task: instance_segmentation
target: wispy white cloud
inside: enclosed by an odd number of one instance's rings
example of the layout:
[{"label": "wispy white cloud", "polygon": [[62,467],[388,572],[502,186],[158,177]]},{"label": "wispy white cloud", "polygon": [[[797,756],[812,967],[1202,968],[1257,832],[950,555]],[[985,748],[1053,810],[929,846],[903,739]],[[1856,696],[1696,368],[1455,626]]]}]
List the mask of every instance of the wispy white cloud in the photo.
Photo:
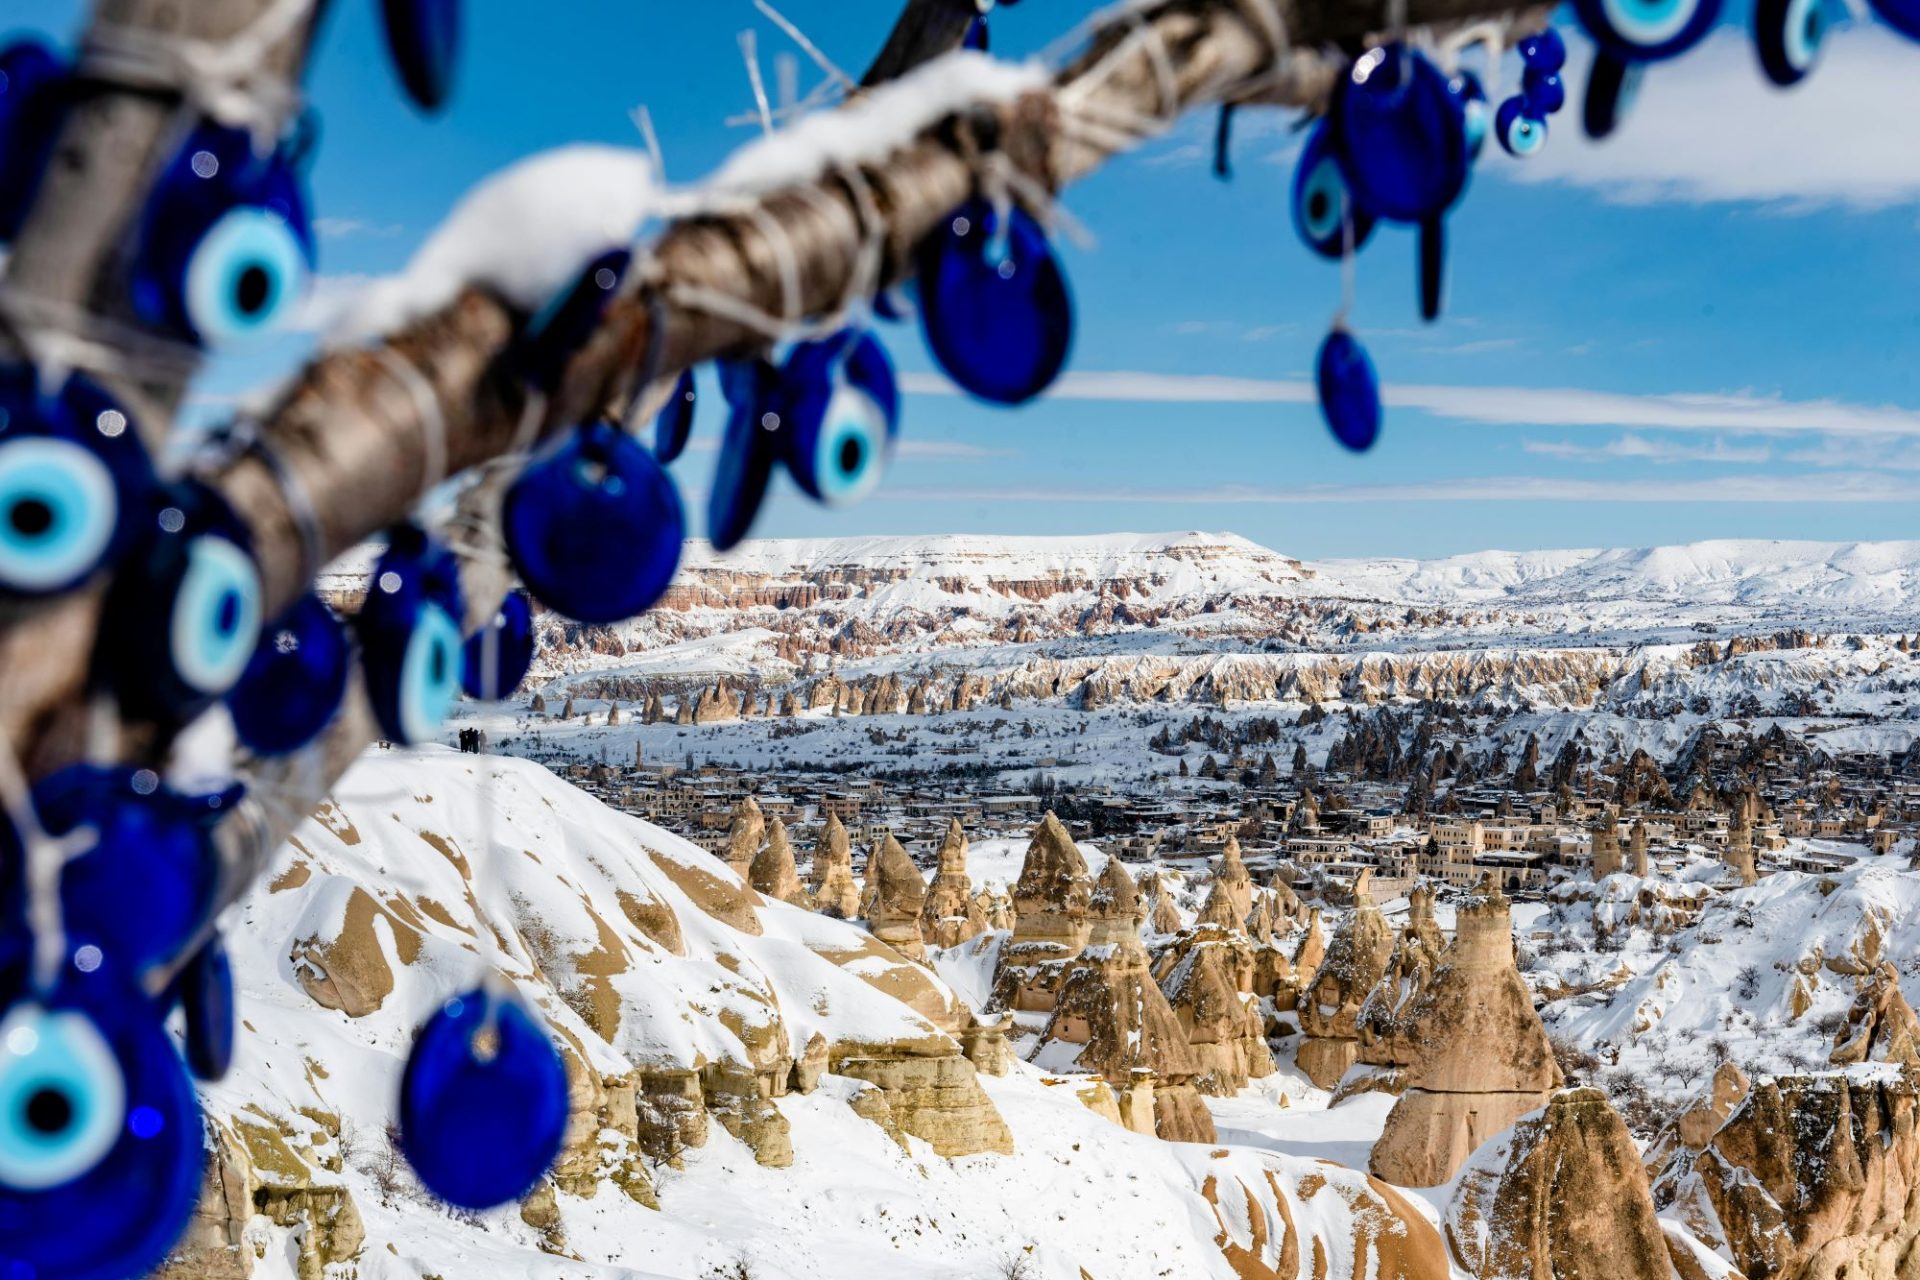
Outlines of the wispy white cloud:
[{"label": "wispy white cloud", "polygon": [[1766,463],[1773,458],[1773,449],[1767,444],[1737,445],[1720,438],[1706,444],[1693,444],[1682,441],[1660,440],[1630,433],[1602,445],[1590,446],[1564,441],[1529,440],[1522,443],[1523,452],[1575,461],[1594,462],[1633,460],[1661,463],[1690,462],[1749,464]]},{"label": "wispy white cloud", "polygon": [[382,238],[396,236],[405,229],[401,224],[382,224],[356,218],[323,216],[314,219],[313,226],[320,239],[335,240],[358,236],[366,236]]},{"label": "wispy white cloud", "polygon": [[1667,481],[1627,480],[1586,480],[1531,476],[1497,476],[1382,484],[1285,488],[1226,486],[1187,488],[1143,488],[1059,489],[1028,487],[988,488],[894,488],[884,491],[888,499],[921,502],[1114,503],[1204,505],[1296,505],[1409,502],[1709,503],[1758,504],[1908,503],[1920,498],[1920,481],[1867,472],[1823,472],[1791,475],[1754,474]]},{"label": "wispy white cloud", "polygon": [[[1614,137],[1594,144],[1578,128],[1577,109],[1555,119],[1547,146],[1527,161],[1514,161],[1490,147],[1498,172],[1517,181],[1567,183],[1591,189],[1613,203],[1757,201],[1789,214],[1835,205],[1869,209],[1920,201],[1920,148],[1914,145],[1913,122],[1920,117],[1920,85],[1911,44],[1878,26],[1858,26],[1835,32],[1812,76],[1788,93],[1774,89],[1762,79],[1746,32],[1725,27],[1679,63],[1649,67],[1632,113]],[[1584,83],[1583,65],[1573,79]]]},{"label": "wispy white cloud", "polygon": [[[1493,385],[1440,385],[1390,384],[1382,391],[1387,406],[1425,411],[1452,420],[1490,425],[1585,427],[1767,433],[1816,432],[1838,435],[1920,435],[1920,412],[1889,405],[1874,406],[1830,399],[1794,400],[1745,392],[1652,394],[1640,395],[1573,388],[1535,388]],[[1316,403],[1315,385],[1304,379],[1258,379],[1200,374],[1169,374],[1133,371],[1079,371],[1064,373],[1046,395],[1061,400],[1156,403]],[[939,373],[905,373],[899,381],[909,394],[954,395],[960,392]]]}]

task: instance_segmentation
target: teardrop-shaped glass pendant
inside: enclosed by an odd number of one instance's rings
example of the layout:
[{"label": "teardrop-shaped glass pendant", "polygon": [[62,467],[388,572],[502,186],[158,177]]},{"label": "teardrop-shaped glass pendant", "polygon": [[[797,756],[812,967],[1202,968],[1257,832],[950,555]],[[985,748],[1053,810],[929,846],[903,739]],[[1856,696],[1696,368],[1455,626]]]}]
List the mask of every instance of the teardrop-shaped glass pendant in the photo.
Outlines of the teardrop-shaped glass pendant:
[{"label": "teardrop-shaped glass pendant", "polygon": [[51,152],[64,110],[66,67],[48,46],[35,39],[20,39],[0,50],[0,244],[10,242],[18,233]]},{"label": "teardrop-shaped glass pendant", "polygon": [[190,960],[175,982],[183,1017],[185,1059],[194,1076],[213,1082],[224,1078],[231,1066],[235,1044],[236,996],[230,960],[221,937],[217,933]]},{"label": "teardrop-shaped glass pendant", "polygon": [[509,354],[509,363],[529,385],[549,394],[557,387],[569,362],[596,331],[631,262],[631,250],[617,247],[591,259],[573,281],[533,317]]},{"label": "teardrop-shaped glass pendant", "polygon": [[510,487],[502,505],[502,532],[509,556],[528,589],[549,608],[583,623],[610,623],[639,615],[660,598],[672,580],[686,531],[678,490],[654,456],[614,425],[603,421],[582,426],[537,455]]},{"label": "teardrop-shaped glass pendant", "polygon": [[[1830,25],[1823,0],[1756,0],[1753,19],[1756,50],[1764,72],[1772,83],[1784,87],[1795,85],[1810,73],[1817,61]],[[1914,7],[1916,19],[1920,19],[1920,3]]]},{"label": "teardrop-shaped glass pendant", "polygon": [[1359,205],[1386,219],[1417,224],[1448,209],[1465,187],[1469,158],[1463,104],[1450,89],[1448,79],[1425,55],[1397,43],[1368,50],[1336,84],[1330,118],[1337,152]]},{"label": "teardrop-shaped glass pendant", "polygon": [[655,419],[655,457],[663,464],[671,463],[683,452],[691,436],[696,410],[696,383],[691,369],[679,374],[672,392]]},{"label": "teardrop-shaped glass pendant", "polygon": [[1357,253],[1372,233],[1376,220],[1355,202],[1344,171],[1334,151],[1330,127],[1323,121],[1309,136],[1296,167],[1291,190],[1292,219],[1297,235],[1311,250],[1325,258],[1338,261],[1349,249]]},{"label": "teardrop-shaped glass pendant", "polygon": [[447,1002],[418,1033],[403,1077],[399,1106],[401,1149],[425,1186],[440,1198],[460,1207],[482,1209],[520,1199],[545,1175],[559,1151],[569,1115],[565,1070],[550,1040],[517,1001],[477,988]]},{"label": "teardrop-shaped glass pendant", "polygon": [[145,530],[156,481],[135,424],[99,386],[83,374],[71,374],[57,391],[42,387],[34,369],[24,364],[0,366],[0,596],[45,597],[73,589],[101,568],[118,560]]},{"label": "teardrop-shaped glass pendant", "polygon": [[496,701],[509,696],[518,688],[530,667],[535,647],[531,610],[526,595],[512,590],[484,626],[468,638],[465,646],[463,687],[469,696],[485,701]]},{"label": "teardrop-shaped glass pendant", "polygon": [[369,577],[367,596],[354,620],[361,651],[363,676],[376,719],[388,739],[405,745],[428,740],[437,734],[458,698],[464,673],[460,621],[465,611],[456,562],[451,552],[414,524],[397,526]]},{"label": "teardrop-shaped glass pendant", "polygon": [[1355,337],[1343,327],[1335,327],[1324,339],[1317,358],[1316,381],[1322,415],[1337,440],[1351,451],[1364,452],[1376,441],[1381,423],[1381,405],[1375,372],[1367,352]]},{"label": "teardrop-shaped glass pendant", "polygon": [[1449,88],[1461,107],[1470,163],[1477,160],[1483,151],[1491,125],[1491,108],[1482,82],[1472,71],[1461,70],[1449,81]]},{"label": "teardrop-shaped glass pendant", "polygon": [[313,741],[331,722],[343,700],[354,657],[351,638],[345,624],[318,596],[308,592],[263,629],[262,637],[239,682],[226,698],[238,737],[249,750],[269,756],[293,752]]},{"label": "teardrop-shaped glass pendant", "polygon": [[1423,320],[1431,322],[1438,318],[1442,305],[1445,277],[1445,243],[1444,220],[1436,215],[1420,225],[1418,248],[1419,294],[1420,310]]},{"label": "teardrop-shaped glass pendant", "polygon": [[1018,205],[1010,206],[1004,227],[991,202],[974,199],[954,212],[921,247],[918,280],[921,320],[928,345],[946,373],[962,388],[986,400],[1006,404],[1023,404],[1050,385],[1066,361],[1073,333],[1073,310],[1063,274],[1041,226]]},{"label": "teardrop-shaped glass pendant", "polygon": [[96,973],[71,972],[71,979],[52,999],[16,1001],[0,1020],[0,1256],[16,1274],[43,1280],[119,1280],[146,1273],[161,1262],[186,1227],[200,1190],[203,1136],[200,1116],[190,1080],[151,1000]]},{"label": "teardrop-shaped glass pendant", "polygon": [[763,358],[720,362],[721,383],[729,404],[729,414],[709,496],[707,518],[708,538],[715,549],[725,551],[738,544],[749,530],[764,499],[781,448],[778,438],[784,424],[775,393],[779,373]]},{"label": "teardrop-shaped glass pendant", "polygon": [[436,111],[444,104],[452,83],[460,42],[460,0],[382,0],[382,11],[389,50],[408,96],[425,111]]},{"label": "teardrop-shaped glass pendant", "polygon": [[150,969],[172,963],[212,910],[219,869],[211,841],[212,829],[240,798],[238,790],[189,797],[167,789],[151,771],[81,764],[54,773],[36,785],[32,796],[39,820],[49,835],[59,836],[85,829],[92,833],[92,842],[65,862],[61,880],[61,899],[68,950],[91,945],[116,969],[137,979]]},{"label": "teardrop-shaped glass pendant", "polygon": [[1644,68],[1642,63],[1627,61],[1603,49],[1596,53],[1589,74],[1583,102],[1583,126],[1588,136],[1596,140],[1608,137],[1624,122],[1632,106]]},{"label": "teardrop-shaped glass pendant", "polygon": [[816,500],[832,506],[850,505],[869,495],[881,481],[898,435],[899,400],[892,367],[883,348],[867,330],[846,329],[819,340],[797,344],[783,368],[782,398],[788,417],[780,434],[789,471],[801,488]]}]

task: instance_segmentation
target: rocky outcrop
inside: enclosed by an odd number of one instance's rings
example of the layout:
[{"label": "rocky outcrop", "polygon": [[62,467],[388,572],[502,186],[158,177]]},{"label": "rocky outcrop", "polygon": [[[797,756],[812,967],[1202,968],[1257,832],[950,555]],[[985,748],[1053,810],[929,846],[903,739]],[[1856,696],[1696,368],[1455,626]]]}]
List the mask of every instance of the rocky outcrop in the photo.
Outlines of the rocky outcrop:
[{"label": "rocky outcrop", "polygon": [[1837,1036],[1829,1061],[1835,1065],[1875,1062],[1897,1063],[1920,1069],[1920,1020],[1901,992],[1898,970],[1889,962],[1882,961],[1870,974],[1860,979],[1860,989]]},{"label": "rocky outcrop", "polygon": [[1194,1080],[1201,1067],[1189,1044],[1190,1037],[1150,972],[1149,958],[1137,930],[1138,889],[1118,859],[1109,859],[1087,902],[1088,943],[1065,968],[1048,1021],[1034,1056],[1046,1055],[1049,1045],[1080,1046],[1073,1065],[1100,1076],[1126,1099],[1124,1122],[1139,1130],[1182,1141],[1213,1141],[1214,1132],[1210,1116],[1195,1094]]},{"label": "rocky outcrop", "polygon": [[1245,865],[1238,839],[1229,833],[1214,871],[1214,882],[1227,896],[1236,922],[1243,925],[1252,908],[1253,887],[1251,877]]},{"label": "rocky outcrop", "polygon": [[[1359,1057],[1358,1013],[1385,972],[1394,950],[1394,936],[1384,917],[1370,901],[1362,901],[1340,927],[1325,952],[1325,958],[1299,996],[1297,1010],[1306,1041],[1298,1048],[1297,1065],[1320,1088],[1331,1089]],[[1303,956],[1313,944],[1312,933],[1303,944]],[[1307,972],[1303,964],[1296,958],[1296,971]]]},{"label": "rocky outcrop", "polygon": [[1681,1149],[1656,1180],[1655,1195],[1664,1215],[1682,1221],[1703,1244],[1728,1256],[1748,1280],[1907,1280],[1920,1266],[1920,1095],[1912,1072],[1783,1076],[1758,1082],[1701,1151]]},{"label": "rocky outcrop", "polygon": [[1509,901],[1489,881],[1458,907],[1456,935],[1441,965],[1407,1016],[1407,1040],[1414,1052],[1406,1072],[1409,1085],[1395,1105],[1369,1158],[1374,1175],[1403,1186],[1430,1187],[1447,1181],[1475,1148],[1528,1112],[1540,1107],[1563,1080],[1542,1024],[1515,964]]},{"label": "rocky outcrop", "polygon": [[1401,1068],[1411,1067],[1417,1059],[1415,1009],[1442,960],[1447,944],[1433,914],[1434,894],[1425,884],[1415,886],[1409,897],[1409,919],[1396,941],[1394,953],[1382,977],[1368,995],[1356,1018],[1359,1043],[1358,1061],[1368,1065]]},{"label": "rocky outcrop", "polygon": [[939,848],[936,870],[927,890],[921,913],[921,935],[926,944],[944,948],[957,946],[987,929],[986,913],[975,899],[966,867],[967,841],[958,820],[953,818]]},{"label": "rocky outcrop", "polygon": [[867,912],[869,928],[877,938],[912,958],[924,956],[921,919],[927,893],[927,886],[918,869],[898,841],[890,833],[880,837],[868,859],[868,889],[872,896]]},{"label": "rocky outcrop", "polygon": [[[1275,1070],[1253,986],[1258,968],[1255,944],[1242,932],[1210,923],[1197,923],[1156,959],[1156,976],[1199,1064],[1194,1082],[1203,1094],[1228,1097],[1245,1087],[1249,1080],[1270,1075]],[[1215,894],[1224,892],[1216,881]]]},{"label": "rocky outcrop", "polygon": [[728,841],[722,856],[723,861],[744,879],[749,877],[752,864],[766,835],[766,822],[762,811],[753,797],[747,795],[732,807],[728,833]]},{"label": "rocky outcrop", "polygon": [[860,889],[854,878],[849,838],[838,816],[830,813],[826,818],[821,835],[814,851],[810,871],[810,890],[816,911],[842,919],[853,919],[858,917]]},{"label": "rocky outcrop", "polygon": [[1000,953],[992,997],[992,1008],[1051,1013],[1070,963],[1087,943],[1090,929],[1088,915],[1092,888],[1088,866],[1063,824],[1050,811],[1034,830],[1013,892],[1015,923],[1012,935]]},{"label": "rocky outcrop", "polygon": [[796,905],[809,906],[806,892],[800,882],[788,835],[783,821],[776,817],[769,823],[765,845],[755,856],[750,867],[749,879],[754,889],[766,896]]},{"label": "rocky outcrop", "polygon": [[1478,1280],[1671,1280],[1675,1272],[1639,1154],[1623,1121],[1598,1089],[1582,1088],[1557,1093],[1543,1110],[1522,1117],[1505,1136],[1481,1149],[1462,1171],[1445,1217],[1446,1240],[1456,1264]]}]

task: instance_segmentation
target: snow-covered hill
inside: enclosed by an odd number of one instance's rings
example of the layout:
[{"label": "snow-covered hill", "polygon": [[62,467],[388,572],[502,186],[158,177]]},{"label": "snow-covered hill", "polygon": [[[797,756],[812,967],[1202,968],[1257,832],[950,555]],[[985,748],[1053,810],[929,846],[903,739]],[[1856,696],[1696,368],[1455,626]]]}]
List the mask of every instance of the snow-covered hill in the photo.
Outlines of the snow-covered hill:
[{"label": "snow-covered hill", "polygon": [[[952,990],[854,925],[758,897],[722,863],[677,837],[614,811],[526,761],[430,750],[369,753],[292,841],[269,876],[225,918],[245,1019],[236,1071],[205,1091],[216,1154],[200,1216],[170,1279],[514,1277],[542,1280],[843,1280],[850,1276],[1136,1280],[1271,1275],[1283,1257],[1324,1257],[1330,1275],[1392,1275],[1413,1244],[1425,1250],[1422,1278],[1446,1274],[1439,1241],[1419,1204],[1357,1173],[1280,1150],[1170,1143],[1132,1132],[1086,1106],[1082,1087],[1015,1061],[976,1071],[953,1033],[969,1016]],[[556,1175],[523,1205],[471,1216],[437,1206],[393,1158],[387,1130],[411,1029],[438,1004],[494,969],[548,1023],[568,1062],[576,1122]]]}]

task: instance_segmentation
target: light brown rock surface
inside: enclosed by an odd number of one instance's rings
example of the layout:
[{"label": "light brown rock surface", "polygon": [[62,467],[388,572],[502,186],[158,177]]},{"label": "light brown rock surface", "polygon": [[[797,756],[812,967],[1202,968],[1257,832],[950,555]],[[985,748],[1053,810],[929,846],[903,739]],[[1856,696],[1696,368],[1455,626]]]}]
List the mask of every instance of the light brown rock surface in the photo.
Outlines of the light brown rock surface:
[{"label": "light brown rock surface", "polygon": [[855,919],[858,914],[860,889],[854,878],[850,841],[838,815],[829,814],[824,823],[821,835],[814,851],[810,872],[810,887],[816,911],[841,919]]},{"label": "light brown rock surface", "polygon": [[1458,908],[1455,940],[1406,1019],[1414,1061],[1406,1068],[1409,1086],[1397,1101],[1369,1158],[1373,1174],[1401,1186],[1427,1187],[1447,1181],[1475,1148],[1528,1112],[1539,1108],[1563,1081],[1548,1039],[1515,964],[1509,902],[1490,882]]},{"label": "light brown rock surface", "polygon": [[957,819],[952,819],[939,849],[935,873],[928,887],[921,913],[921,934],[927,944],[944,948],[957,946],[987,929],[987,914],[976,900],[966,866],[967,840]]},{"label": "light brown rock surface", "polygon": [[790,904],[805,906],[810,905],[799,878],[788,835],[783,821],[776,817],[769,822],[765,846],[756,854],[750,867],[749,880],[755,890],[765,895]]},{"label": "light brown rock surface", "polygon": [[919,870],[897,840],[889,832],[877,842],[868,860],[868,881],[872,898],[867,917],[870,929],[877,938],[910,957],[919,958],[924,952],[920,921],[928,888]]},{"label": "light brown rock surface", "polygon": [[724,861],[744,879],[748,878],[753,860],[758,853],[766,833],[765,816],[752,796],[746,796],[733,806],[730,820],[727,846],[721,856]]},{"label": "light brown rock surface", "polygon": [[1920,1020],[1902,994],[1898,970],[1889,962],[1882,961],[1869,976],[1860,979],[1860,989],[1843,1025],[1836,1034],[1836,1043],[1828,1060],[1835,1065],[1874,1062],[1900,1063],[1920,1069]]},{"label": "light brown rock surface", "polygon": [[[1393,932],[1378,908],[1365,901],[1343,922],[1325,951],[1325,957],[1299,995],[1297,1009],[1306,1040],[1298,1050],[1297,1065],[1320,1088],[1332,1088],[1359,1057],[1359,1011],[1381,979],[1392,956],[1395,943]],[[1315,945],[1312,932],[1302,946],[1303,956]],[[1303,964],[1296,960],[1296,971],[1307,972]]]},{"label": "light brown rock surface", "polygon": [[1063,825],[1050,811],[1034,830],[1013,893],[1015,917],[1014,932],[1000,953],[991,1003],[992,1008],[1051,1013],[1069,963],[1086,944],[1089,934],[1088,912],[1092,886],[1087,863]]},{"label": "light brown rock surface", "polygon": [[1507,1137],[1478,1151],[1462,1172],[1446,1214],[1446,1238],[1455,1262],[1477,1280],[1671,1280],[1673,1266],[1638,1151],[1623,1121],[1597,1088],[1560,1091],[1542,1110],[1519,1119]]}]

